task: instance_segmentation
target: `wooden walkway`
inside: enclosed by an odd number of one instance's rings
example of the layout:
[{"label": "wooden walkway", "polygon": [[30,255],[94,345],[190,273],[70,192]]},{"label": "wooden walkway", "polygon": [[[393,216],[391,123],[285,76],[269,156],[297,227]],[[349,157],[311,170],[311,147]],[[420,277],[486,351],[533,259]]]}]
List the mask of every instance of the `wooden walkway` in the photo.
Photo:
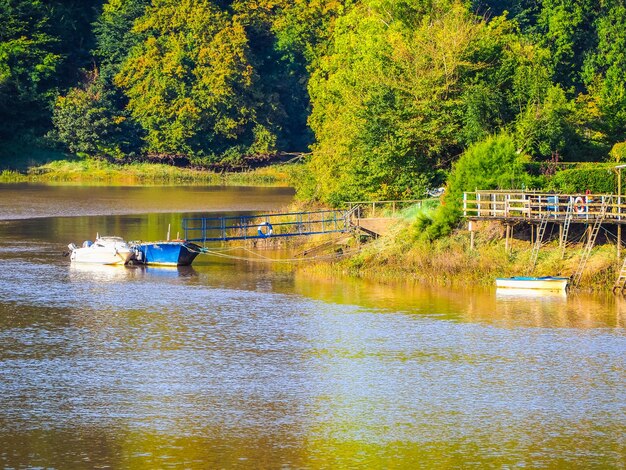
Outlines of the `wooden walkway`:
[{"label": "wooden walkway", "polygon": [[387,234],[390,230],[399,220],[397,217],[385,217],[383,218],[358,218],[353,221],[353,223],[356,227],[370,235],[377,237]]},{"label": "wooden walkway", "polygon": [[422,199],[412,199],[410,200],[393,200],[371,201],[353,201],[345,203],[351,216],[351,224],[356,228],[367,234],[376,238],[387,234],[390,230],[400,219],[400,214],[403,209],[412,206],[422,207],[426,200]]},{"label": "wooden walkway", "polygon": [[597,218],[602,218],[604,224],[615,224],[622,225],[626,223],[626,198],[610,194],[558,194],[527,192],[497,191],[476,191],[474,192],[465,192],[463,196],[463,212],[465,217],[470,220],[499,220],[507,222],[517,222],[522,221],[539,224],[544,216],[551,222],[592,224]]}]

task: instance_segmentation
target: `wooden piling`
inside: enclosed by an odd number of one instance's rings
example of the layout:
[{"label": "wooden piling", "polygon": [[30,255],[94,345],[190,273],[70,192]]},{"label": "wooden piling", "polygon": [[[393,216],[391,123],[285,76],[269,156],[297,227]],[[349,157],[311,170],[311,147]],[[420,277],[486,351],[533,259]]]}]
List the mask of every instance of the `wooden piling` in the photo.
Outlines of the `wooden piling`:
[{"label": "wooden piling", "polygon": [[507,223],[506,225],[505,240],[505,251],[508,253],[510,250],[510,243],[511,229],[511,225]]}]

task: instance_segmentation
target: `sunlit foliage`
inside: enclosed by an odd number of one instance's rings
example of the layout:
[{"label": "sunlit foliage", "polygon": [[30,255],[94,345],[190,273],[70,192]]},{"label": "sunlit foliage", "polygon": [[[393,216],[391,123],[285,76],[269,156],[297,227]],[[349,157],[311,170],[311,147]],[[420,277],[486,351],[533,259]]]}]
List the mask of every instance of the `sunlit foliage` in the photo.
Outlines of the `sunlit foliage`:
[{"label": "sunlit foliage", "polygon": [[608,151],[626,140],[626,6],[619,0],[87,0],[0,0],[0,153],[5,142],[18,136],[49,136],[73,153],[131,159],[142,154],[184,155],[200,163],[287,151],[312,152],[297,184],[300,197],[336,205],[348,199],[420,198],[428,188],[443,186],[456,160],[505,134],[518,155],[534,161],[598,161],[624,158]]}]

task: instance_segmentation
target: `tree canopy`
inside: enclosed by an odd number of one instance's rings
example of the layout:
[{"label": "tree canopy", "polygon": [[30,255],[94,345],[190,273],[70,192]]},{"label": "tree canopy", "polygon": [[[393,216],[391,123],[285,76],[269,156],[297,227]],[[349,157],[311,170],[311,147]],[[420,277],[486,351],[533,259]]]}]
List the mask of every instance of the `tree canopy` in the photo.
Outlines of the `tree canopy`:
[{"label": "tree canopy", "polygon": [[143,154],[183,155],[206,162],[284,151],[312,152],[298,187],[300,197],[336,204],[347,199],[421,197],[427,188],[442,185],[455,161],[468,150],[499,135],[507,135],[516,151],[530,160],[600,161],[616,157],[608,151],[626,140],[626,35],[622,27],[626,18],[626,7],[618,0],[185,0],[51,0],[0,0],[0,144],[21,135],[48,136],[72,152],[95,156],[135,158]]}]

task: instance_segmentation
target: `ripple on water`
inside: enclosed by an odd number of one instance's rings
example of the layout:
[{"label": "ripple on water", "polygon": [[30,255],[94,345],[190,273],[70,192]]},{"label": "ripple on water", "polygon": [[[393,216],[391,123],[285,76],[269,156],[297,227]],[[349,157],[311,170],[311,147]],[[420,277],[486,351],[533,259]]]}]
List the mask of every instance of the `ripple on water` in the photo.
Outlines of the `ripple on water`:
[{"label": "ripple on water", "polygon": [[[213,278],[220,270],[202,271],[190,276],[179,276],[179,271],[73,266],[53,253],[52,245],[41,245],[38,257],[3,255],[0,289],[0,444],[12,443],[10,435],[27,436],[44,430],[59,437],[73,428],[82,436],[96,429],[113,440],[130,434],[173,436],[177,439],[208,440],[220,435],[223,448],[235,448],[247,439],[256,444],[263,439],[289,443],[313,460],[329,455],[341,456],[345,446],[362,446],[365,457],[397,451],[401,457],[423,451],[427,462],[446,462],[445,455],[458,454],[458,462],[498,463],[503,466],[576,462],[605,467],[620,461],[615,452],[623,443],[625,390],[624,329],[598,328],[504,327],[496,323],[451,320],[429,314],[427,306],[419,305],[419,313],[330,302],[291,292],[275,292],[268,273],[258,274],[237,287],[237,276],[228,283]],[[265,453],[284,458],[274,444],[266,444]],[[66,445],[66,455],[76,455],[75,446]],[[126,442],[131,449],[139,451],[142,447]]]}]

